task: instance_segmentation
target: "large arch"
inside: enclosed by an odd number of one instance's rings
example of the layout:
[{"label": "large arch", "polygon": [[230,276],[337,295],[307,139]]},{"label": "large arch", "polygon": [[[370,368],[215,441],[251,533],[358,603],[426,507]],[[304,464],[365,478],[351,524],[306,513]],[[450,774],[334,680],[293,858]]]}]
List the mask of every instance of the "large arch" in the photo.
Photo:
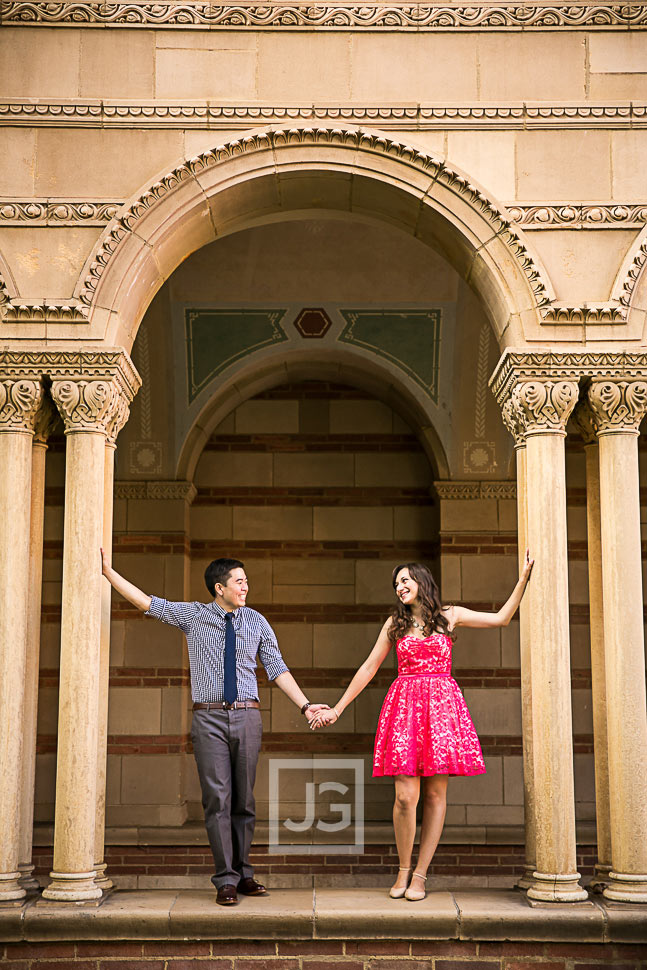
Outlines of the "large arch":
[{"label": "large arch", "polygon": [[293,128],[273,126],[254,132],[179,163],[125,205],[100,238],[78,281],[74,296],[86,306],[92,337],[130,350],[140,322],[155,292],[192,251],[238,230],[314,210],[326,210],[382,220],[402,228],[441,253],[480,296],[490,317],[500,348],[524,345],[530,331],[537,335],[543,308],[553,299],[546,276],[519,230],[513,227],[504,208],[492,201],[467,175],[437,159],[378,132],[360,128]]}]

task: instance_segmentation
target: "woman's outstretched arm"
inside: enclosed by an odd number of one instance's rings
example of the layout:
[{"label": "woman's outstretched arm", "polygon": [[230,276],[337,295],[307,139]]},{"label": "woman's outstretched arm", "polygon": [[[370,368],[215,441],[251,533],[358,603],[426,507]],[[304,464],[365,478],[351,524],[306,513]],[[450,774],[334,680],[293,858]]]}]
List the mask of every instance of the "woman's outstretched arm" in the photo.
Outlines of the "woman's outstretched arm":
[{"label": "woman's outstretched arm", "polygon": [[334,723],[344,710],[362,691],[372,679],[391,649],[391,644],[388,634],[392,621],[390,617],[383,626],[372,650],[368,657],[358,669],[341,698],[330,710],[320,711],[310,725],[313,729],[327,723]]},{"label": "woman's outstretched arm", "polygon": [[512,593],[504,605],[495,613],[475,611],[461,606],[455,606],[449,607],[446,613],[452,629],[460,626],[478,628],[486,628],[507,626],[517,610],[525,591],[534,563],[534,559],[530,559],[529,550],[526,550],[525,562],[519,579]]}]

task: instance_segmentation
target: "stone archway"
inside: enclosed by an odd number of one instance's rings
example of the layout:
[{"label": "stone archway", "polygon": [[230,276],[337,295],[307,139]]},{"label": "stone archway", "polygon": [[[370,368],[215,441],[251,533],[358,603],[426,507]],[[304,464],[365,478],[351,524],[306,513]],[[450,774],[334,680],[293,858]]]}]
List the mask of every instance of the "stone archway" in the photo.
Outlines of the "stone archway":
[{"label": "stone archway", "polygon": [[529,336],[538,336],[542,310],[552,299],[547,278],[519,230],[512,227],[504,209],[493,202],[468,176],[437,159],[375,131],[358,128],[288,128],[272,126],[180,162],[171,172],[164,173],[126,206],[104,232],[85,266],[74,295],[86,307],[92,336],[129,350],[146,308],[161,285],[190,253],[217,239],[241,229],[312,210],[331,210],[385,221],[406,231],[441,253],[482,298],[501,348],[524,345]]}]

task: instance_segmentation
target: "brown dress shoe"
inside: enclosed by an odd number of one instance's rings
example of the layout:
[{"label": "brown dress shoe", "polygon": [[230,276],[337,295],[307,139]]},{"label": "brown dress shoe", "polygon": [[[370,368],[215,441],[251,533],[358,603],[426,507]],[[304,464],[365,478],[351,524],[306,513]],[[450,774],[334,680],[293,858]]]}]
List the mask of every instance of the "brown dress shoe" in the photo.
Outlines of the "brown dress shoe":
[{"label": "brown dress shoe", "polygon": [[216,902],[221,905],[235,905],[238,901],[236,887],[233,885],[228,884],[218,888]]},{"label": "brown dress shoe", "polygon": [[255,896],[266,895],[267,893],[266,887],[255,881],[252,877],[241,879],[237,887],[239,892],[244,895],[251,896]]}]

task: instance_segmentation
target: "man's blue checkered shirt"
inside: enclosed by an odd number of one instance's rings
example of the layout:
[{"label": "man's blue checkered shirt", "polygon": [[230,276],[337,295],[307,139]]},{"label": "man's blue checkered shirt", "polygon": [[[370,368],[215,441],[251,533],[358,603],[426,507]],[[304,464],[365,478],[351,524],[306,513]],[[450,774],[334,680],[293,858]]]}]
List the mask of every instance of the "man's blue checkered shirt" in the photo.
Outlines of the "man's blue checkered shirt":
[{"label": "man's blue checkered shirt", "polygon": [[[225,628],[225,611],[217,603],[175,602],[154,596],[146,615],[155,617],[166,623],[180,628],[186,636],[189,658],[193,702],[211,703],[223,701]],[[268,622],[260,613],[248,607],[241,607],[233,612],[233,623],[236,636],[236,668],[238,700],[259,700],[256,673],[258,655],[271,681],[288,669],[281,655],[275,634]]]}]

